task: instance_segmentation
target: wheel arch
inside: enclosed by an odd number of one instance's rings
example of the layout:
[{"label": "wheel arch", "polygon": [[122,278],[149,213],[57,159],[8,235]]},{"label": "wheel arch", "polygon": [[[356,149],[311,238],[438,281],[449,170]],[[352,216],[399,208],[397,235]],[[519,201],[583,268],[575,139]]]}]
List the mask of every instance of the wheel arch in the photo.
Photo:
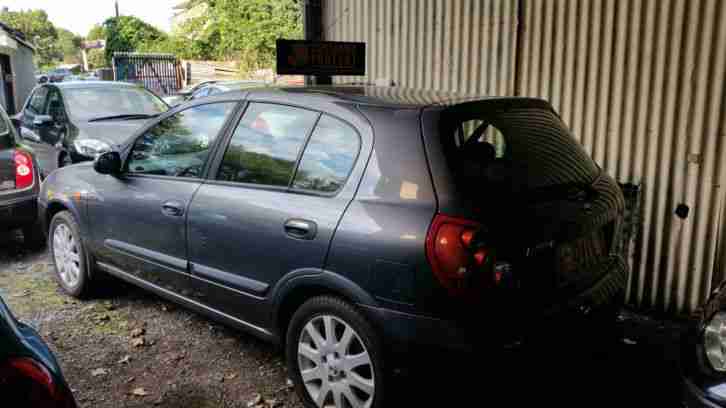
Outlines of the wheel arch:
[{"label": "wheel arch", "polygon": [[[308,300],[314,297],[327,295],[337,297],[353,305],[377,306],[376,300],[360,286],[346,277],[331,271],[318,271],[314,273],[296,273],[277,286],[273,293],[272,326],[280,340],[280,344],[284,347],[288,324],[297,309]],[[364,308],[360,309],[369,319],[371,324],[377,328],[376,322],[372,320]]]}]

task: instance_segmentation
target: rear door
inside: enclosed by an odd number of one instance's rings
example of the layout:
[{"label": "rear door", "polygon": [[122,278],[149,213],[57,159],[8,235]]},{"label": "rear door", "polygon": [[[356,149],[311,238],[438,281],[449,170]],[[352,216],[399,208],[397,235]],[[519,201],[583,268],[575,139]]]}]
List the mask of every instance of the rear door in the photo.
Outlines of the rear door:
[{"label": "rear door", "polygon": [[172,291],[184,293],[188,282],[186,223],[189,205],[193,196],[201,184],[208,160],[218,138],[237,102],[220,102],[190,107],[158,122],[138,137],[132,147],[125,164],[125,170],[121,176],[99,175],[96,179],[96,194],[88,200],[89,221],[98,261],[119,269],[135,277]]},{"label": "rear door", "polygon": [[349,123],[332,116],[303,108],[265,103],[251,102],[235,129],[208,181],[198,191],[189,210],[189,248],[192,276],[202,301],[224,312],[257,325],[264,325],[264,309],[259,307],[275,284],[286,274],[296,271],[318,271],[322,268],[333,232],[353,194],[348,177],[358,157],[361,144],[359,133]]}]

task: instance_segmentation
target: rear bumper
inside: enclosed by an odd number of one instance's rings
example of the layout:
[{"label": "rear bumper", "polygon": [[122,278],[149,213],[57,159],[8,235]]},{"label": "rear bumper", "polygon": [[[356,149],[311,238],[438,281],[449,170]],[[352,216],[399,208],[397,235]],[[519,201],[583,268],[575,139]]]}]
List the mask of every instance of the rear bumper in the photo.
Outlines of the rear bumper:
[{"label": "rear bumper", "polygon": [[0,229],[18,228],[35,222],[38,216],[37,203],[37,192],[33,192],[31,195],[10,199],[0,197]]},{"label": "rear bumper", "polygon": [[[497,343],[503,345],[518,343],[522,340],[539,336],[534,323],[547,325],[544,336],[561,334],[561,330],[584,332],[593,332],[589,330],[582,330],[583,324],[596,330],[606,327],[615,327],[616,314],[622,305],[624,291],[627,283],[628,273],[627,264],[619,257],[613,257],[608,267],[610,271],[588,289],[562,304],[539,312],[531,311],[528,319],[532,322],[527,329],[528,333],[500,333],[496,324],[484,321],[467,324],[452,320],[405,313],[388,309],[362,306],[382,328],[386,341],[394,347],[408,350],[410,346],[433,347],[452,351],[473,352],[487,344]],[[501,328],[521,326],[512,320]],[[612,325],[608,325],[605,319],[611,320]],[[559,328],[554,331],[554,325]]]}]

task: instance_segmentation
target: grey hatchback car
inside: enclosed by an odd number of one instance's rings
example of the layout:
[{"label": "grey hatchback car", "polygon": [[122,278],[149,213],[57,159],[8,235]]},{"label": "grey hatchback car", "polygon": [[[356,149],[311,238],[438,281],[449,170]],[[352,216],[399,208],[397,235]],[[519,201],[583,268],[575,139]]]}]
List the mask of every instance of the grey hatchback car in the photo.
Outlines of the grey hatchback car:
[{"label": "grey hatchback car", "polygon": [[72,296],[84,296],[103,283],[102,275],[114,276],[284,347],[289,373],[303,402],[309,407],[379,407],[384,405],[388,373],[398,352],[430,347],[468,352],[489,345],[507,345],[539,334],[538,322],[565,322],[564,328],[587,321],[614,322],[627,279],[628,269],[618,251],[624,201],[616,182],[603,173],[571,135],[547,101],[528,98],[485,98],[407,89],[339,86],[335,87],[266,88],[224,94],[181,105],[147,123],[117,151],[101,154],[94,162],[72,165],[49,174],[38,199],[60,285]]}]

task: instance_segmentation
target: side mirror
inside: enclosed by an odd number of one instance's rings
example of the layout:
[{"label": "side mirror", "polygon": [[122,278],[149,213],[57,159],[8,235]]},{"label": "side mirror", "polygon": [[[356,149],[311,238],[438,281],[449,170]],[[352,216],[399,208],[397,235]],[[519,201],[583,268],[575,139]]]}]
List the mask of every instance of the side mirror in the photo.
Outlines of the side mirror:
[{"label": "side mirror", "polygon": [[122,166],[120,154],[114,151],[110,151],[102,154],[97,157],[94,162],[94,167],[95,171],[101,174],[109,174],[113,175],[121,173],[121,166]]},{"label": "side mirror", "polygon": [[33,124],[36,126],[44,126],[49,124],[53,122],[53,120],[52,116],[48,115],[38,115],[34,117]]}]

